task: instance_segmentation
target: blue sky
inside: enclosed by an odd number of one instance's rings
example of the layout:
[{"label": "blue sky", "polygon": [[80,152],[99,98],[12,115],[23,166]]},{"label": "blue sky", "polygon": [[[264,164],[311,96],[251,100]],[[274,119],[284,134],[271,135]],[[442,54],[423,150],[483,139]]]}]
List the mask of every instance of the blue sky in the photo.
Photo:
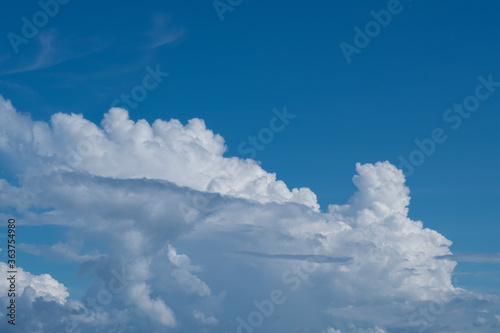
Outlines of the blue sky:
[{"label": "blue sky", "polygon": [[[211,1],[73,1],[59,5],[58,12],[25,44],[19,44],[17,54],[8,37],[9,32],[22,36],[23,16],[31,20],[42,9],[37,2],[21,0],[8,5],[0,16],[0,94],[11,102],[18,111],[30,113],[33,120],[46,122],[57,112],[80,114],[98,125],[115,100],[143,83],[145,76],[155,69],[167,74],[134,108],[123,103],[116,105],[127,108],[131,120],[179,119],[184,125],[191,118],[204,119],[207,128],[223,137],[228,148],[224,156],[247,158],[237,147],[269,126],[275,108],[296,115],[255,158],[264,170],[273,172],[291,188],[307,187],[316,194],[322,211],[326,211],[329,204],[345,204],[357,188],[352,183],[356,163],[387,161],[399,167],[401,155],[406,159],[418,148],[415,141],[431,138],[433,130],[440,127],[447,136],[413,173],[406,173],[411,199],[409,217],[440,233],[453,242],[452,253],[498,253],[500,181],[500,131],[500,87],[493,91],[455,130],[443,117],[447,110],[474,93],[482,78],[500,82],[499,5],[491,1],[445,1],[403,0],[389,23],[348,61],[340,48],[342,41],[355,46],[356,26],[364,31],[366,23],[375,20],[370,12],[385,10],[392,1],[322,1],[313,3],[282,1],[244,1],[219,16]],[[455,269],[460,287],[495,294],[499,293],[498,260],[494,263],[459,263]],[[89,283],[73,278],[78,265],[64,263],[21,252],[28,270],[40,275],[48,267],[52,276],[82,295]],[[25,226],[20,235],[25,243],[52,244],[65,235],[64,228],[48,226],[38,235],[33,226]],[[0,167],[0,177],[17,184],[15,162]]]}]

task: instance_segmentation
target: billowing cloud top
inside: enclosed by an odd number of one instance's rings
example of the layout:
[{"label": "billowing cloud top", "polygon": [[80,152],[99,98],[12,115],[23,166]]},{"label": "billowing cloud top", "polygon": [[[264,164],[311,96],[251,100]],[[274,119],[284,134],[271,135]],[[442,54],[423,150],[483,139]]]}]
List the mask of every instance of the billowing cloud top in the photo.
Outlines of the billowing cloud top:
[{"label": "billowing cloud top", "polygon": [[[126,110],[112,107],[99,126],[78,115],[54,114],[49,123],[36,121],[16,111],[9,101],[0,99],[0,150],[16,169],[18,185],[0,179],[0,210],[14,209],[22,225],[62,225],[68,228],[67,239],[52,245],[23,244],[23,249],[33,254],[81,263],[80,273],[96,277],[81,300],[73,299],[62,285],[47,275],[36,277],[20,294],[30,314],[21,324],[27,329],[38,327],[37,332],[78,331],[112,332],[174,331],[181,332],[376,332],[427,331],[496,332],[500,326],[493,310],[497,300],[492,296],[477,295],[453,286],[452,273],[455,266],[448,239],[408,217],[409,193],[403,173],[387,161],[356,166],[357,174],[353,180],[358,190],[345,205],[329,205],[328,211],[320,211],[315,194],[307,188],[289,190],[276,176],[263,170],[255,161],[224,157],[225,147],[223,138],[207,129],[202,120],[194,119],[183,125],[177,120],[157,120],[151,125],[144,120],[131,121]],[[49,304],[58,317],[42,315],[39,303]],[[0,302],[7,302],[2,291]]]},{"label": "billowing cloud top", "polygon": [[16,113],[10,102],[1,99],[0,104],[3,119],[0,146],[4,151],[12,153],[22,152],[27,161],[37,160],[36,170],[28,170],[28,175],[59,170],[85,171],[91,174],[107,177],[126,178],[150,178],[170,181],[181,186],[187,186],[197,190],[212,192],[253,200],[261,203],[274,202],[297,202],[318,210],[316,195],[307,188],[289,190],[283,181],[276,180],[276,174],[266,172],[254,161],[222,157],[226,149],[223,138],[207,129],[202,119],[191,119],[185,127],[177,120],[173,119],[169,121],[157,120],[151,125],[145,120],[131,121],[126,110],[112,107],[104,117],[101,128],[79,115],[58,113],[52,116],[50,124],[32,121],[28,116]]},{"label": "billowing cloud top", "polygon": [[[33,301],[36,298],[41,298],[46,301],[54,301],[62,305],[66,303],[66,298],[70,296],[65,286],[54,279],[48,274],[44,274],[35,276],[25,271],[20,267],[16,272],[16,279],[10,281],[8,278],[0,280],[0,290],[6,290],[10,288],[10,284],[15,282],[17,278],[16,288],[19,294],[24,294],[26,289],[30,287],[31,291],[30,296]],[[10,271],[6,263],[0,262],[0,268],[2,272],[6,272]],[[6,295],[5,292],[2,296]],[[9,277],[8,273],[7,277]]]}]

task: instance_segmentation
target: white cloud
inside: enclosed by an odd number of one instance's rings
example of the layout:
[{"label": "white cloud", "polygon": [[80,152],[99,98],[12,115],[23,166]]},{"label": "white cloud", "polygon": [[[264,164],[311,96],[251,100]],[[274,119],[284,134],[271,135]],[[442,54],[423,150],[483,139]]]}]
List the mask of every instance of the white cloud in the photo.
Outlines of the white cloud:
[{"label": "white cloud", "polygon": [[195,266],[191,266],[189,258],[185,254],[178,255],[175,249],[169,243],[168,248],[168,257],[170,261],[176,268],[172,270],[171,274],[179,285],[183,288],[182,289],[189,293],[194,293],[200,296],[206,296],[210,295],[211,291],[207,284],[202,281],[197,277],[190,272],[193,271],[200,271],[201,269]]},{"label": "white cloud", "polygon": [[[49,274],[33,275],[25,271],[22,267],[17,267],[15,277],[13,281],[17,292],[17,297],[22,297],[27,287],[31,288],[34,292],[32,295],[32,300],[39,297],[46,301],[55,301],[61,304],[65,304],[69,294],[66,287],[51,277]],[[5,277],[0,280],[0,291],[2,296],[6,296],[10,287],[10,282]],[[9,270],[7,263],[0,262],[0,271],[9,277],[12,275],[7,273]]]},{"label": "white cloud", "polygon": [[336,330],[330,327],[328,327],[326,331],[323,331],[323,333],[343,333],[339,330]]},{"label": "white cloud", "polygon": [[[214,192],[257,201],[262,203],[273,202],[296,202],[318,209],[316,195],[307,188],[289,190],[283,182],[276,179],[276,174],[265,172],[255,161],[223,157],[226,148],[222,137],[206,129],[203,119],[191,119],[185,127],[177,120],[173,119],[169,121],[157,120],[151,125],[144,120],[131,121],[126,110],[113,107],[104,117],[102,129],[79,115],[58,113],[52,116],[50,124],[32,121],[29,116],[21,115],[16,112],[10,102],[0,99],[0,115],[7,120],[0,125],[0,148],[9,154],[23,155],[27,176],[58,170],[71,170],[88,172],[94,175],[123,178],[150,178],[166,180],[201,191]],[[36,169],[29,166],[36,161]]]},{"label": "white cloud", "polygon": [[29,244],[19,244],[18,248],[23,251],[38,256],[42,254],[47,257],[52,257],[57,260],[62,261],[87,262],[88,261],[97,260],[105,255],[99,254],[97,250],[90,254],[80,254],[76,251],[83,244],[75,244],[74,242],[70,244],[64,244],[60,242],[50,246]]},{"label": "white cloud", "polygon": [[130,290],[130,299],[134,301],[137,306],[142,312],[148,316],[150,320],[159,322],[163,326],[171,327],[176,326],[176,322],[175,317],[173,312],[164,302],[161,298],[157,298],[153,299],[150,297],[151,291],[149,286],[143,283],[139,284],[135,284]]},{"label": "white cloud", "polygon": [[193,309],[193,317],[194,317],[196,321],[202,325],[216,325],[218,322],[217,318],[213,317],[214,316],[209,316],[195,309],[194,311]]},{"label": "white cloud", "polygon": [[[473,332],[480,311],[493,308],[499,301],[493,296],[476,295],[452,286],[451,279],[456,262],[451,261],[450,240],[408,217],[409,193],[402,172],[388,162],[357,165],[354,182],[358,189],[346,205],[330,205],[326,212],[319,211],[315,194],[306,188],[289,190],[275,175],[264,171],[255,161],[222,157],[226,148],[222,137],[205,128],[204,122],[196,118],[183,125],[178,120],[157,120],[151,125],[143,120],[132,122],[124,110],[113,108],[104,117],[102,128],[78,115],[54,114],[49,124],[35,121],[17,112],[9,102],[0,100],[0,117],[8,121],[0,123],[0,149],[17,168],[19,186],[0,179],[0,209],[15,208],[20,223],[28,226],[56,224],[68,227],[67,240],[44,248],[33,244],[30,250],[44,256],[58,254],[82,263],[80,271],[96,277],[80,302],[73,300],[54,309],[61,318],[85,331],[107,332],[122,326],[132,332],[161,331],[174,327],[182,331],[195,331],[201,324],[206,332],[235,332],[238,317],[246,319],[259,309],[255,304],[267,304],[273,290],[281,290],[284,301],[273,305],[273,314],[263,317],[259,331],[272,332],[308,327],[333,333],[348,332],[354,327],[356,332],[377,333],[416,329],[424,325],[431,332],[439,332],[442,322],[460,332]],[[32,301],[33,314],[25,325],[46,325],[56,332],[64,324],[42,316]],[[445,308],[433,321],[422,322],[418,309],[440,309]],[[493,316],[482,313],[484,333],[500,327]],[[94,252],[85,253],[76,239],[94,242]],[[106,304],[91,304],[102,296],[107,295]]]}]

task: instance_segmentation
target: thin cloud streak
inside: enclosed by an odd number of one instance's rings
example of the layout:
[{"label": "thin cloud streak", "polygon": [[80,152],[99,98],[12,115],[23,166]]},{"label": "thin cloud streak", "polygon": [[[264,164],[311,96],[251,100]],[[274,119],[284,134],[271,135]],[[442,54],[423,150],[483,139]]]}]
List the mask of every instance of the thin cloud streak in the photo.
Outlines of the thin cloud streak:
[{"label": "thin cloud streak", "polygon": [[439,259],[446,260],[462,262],[481,263],[500,264],[500,253],[460,253],[456,254],[439,256],[436,256],[435,259]]},{"label": "thin cloud streak", "polygon": [[346,263],[352,260],[352,257],[333,257],[325,255],[313,255],[291,254],[268,254],[255,252],[241,251],[236,251],[235,253],[242,255],[270,259],[275,259],[294,260],[314,262],[321,263]]},{"label": "thin cloud streak", "polygon": [[93,53],[98,52],[105,48],[101,46],[95,47],[82,52],[78,52],[68,51],[68,49],[62,50],[60,46],[55,46],[54,43],[58,32],[53,29],[48,32],[39,34],[40,50],[32,64],[22,66],[12,70],[0,73],[0,76],[28,72],[49,68],[73,59],[81,58]]}]

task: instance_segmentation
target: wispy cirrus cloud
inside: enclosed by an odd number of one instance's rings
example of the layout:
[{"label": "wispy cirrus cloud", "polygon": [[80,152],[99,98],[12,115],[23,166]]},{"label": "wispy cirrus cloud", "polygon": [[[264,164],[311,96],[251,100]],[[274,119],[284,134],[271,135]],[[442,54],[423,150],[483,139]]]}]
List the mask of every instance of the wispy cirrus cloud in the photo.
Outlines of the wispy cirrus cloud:
[{"label": "wispy cirrus cloud", "polygon": [[234,253],[241,255],[267,259],[273,259],[292,260],[313,262],[320,263],[347,263],[353,259],[352,257],[333,257],[325,255],[317,254],[268,254],[255,252],[245,251],[238,251]]},{"label": "wispy cirrus cloud", "polygon": [[78,262],[80,263],[97,260],[105,256],[104,254],[101,254],[96,251],[91,252],[93,253],[80,254],[77,250],[82,247],[83,243],[81,242],[74,242],[67,244],[59,242],[50,246],[43,245],[29,244],[25,244],[23,243],[19,244],[19,249],[25,252],[38,256],[42,256],[56,260],[64,262]]},{"label": "wispy cirrus cloud", "polygon": [[68,37],[62,38],[56,29],[50,29],[45,31],[41,31],[37,37],[38,45],[37,50],[28,57],[24,56],[19,58],[15,56],[9,58],[9,64],[12,69],[0,73],[1,76],[45,69],[52,67],[70,60],[80,58],[99,51],[103,49],[104,45],[96,40],[78,40]]},{"label": "wispy cirrus cloud", "polygon": [[177,26],[173,24],[171,15],[164,13],[155,13],[152,17],[151,21],[153,26],[154,27],[145,34],[150,39],[150,43],[149,47],[154,48],[173,43],[183,37],[185,33],[185,28],[181,26]]}]

